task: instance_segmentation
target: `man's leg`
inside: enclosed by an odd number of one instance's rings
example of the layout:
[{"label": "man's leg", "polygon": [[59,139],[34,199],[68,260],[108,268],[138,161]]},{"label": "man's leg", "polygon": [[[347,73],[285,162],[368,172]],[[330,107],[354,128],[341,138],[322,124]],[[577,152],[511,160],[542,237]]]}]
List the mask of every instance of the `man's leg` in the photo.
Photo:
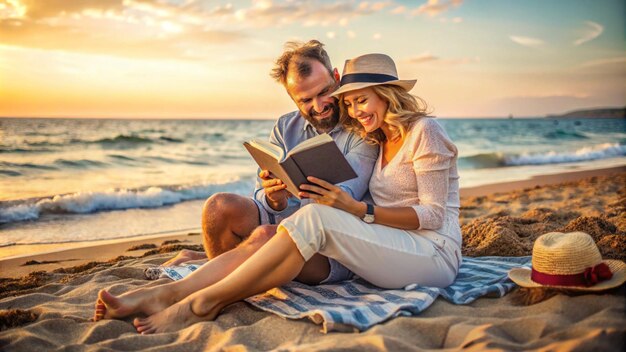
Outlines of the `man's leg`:
[{"label": "man's leg", "polygon": [[212,259],[221,254],[233,249],[249,236],[254,229],[260,225],[259,210],[256,204],[252,199],[231,193],[217,193],[208,198],[203,207],[202,214],[202,231],[204,252],[183,249],[173,258],[162,264],[164,266],[175,266],[184,263],[190,263],[201,264],[202,260]]},{"label": "man's leg", "polygon": [[255,202],[250,198],[230,193],[218,193],[213,195],[205,202],[202,213],[202,227],[203,243],[206,255],[210,259],[235,248],[249,236],[255,228],[260,225],[259,214],[259,210]]},{"label": "man's leg", "polygon": [[[257,235],[254,242],[262,246],[276,233],[277,225],[257,227],[260,225],[259,210],[257,205],[252,199],[229,193],[217,193],[209,198],[205,203],[202,214],[203,243],[207,257],[211,259],[235,248],[244,242],[256,228]],[[296,280],[309,285],[318,284],[328,277],[330,269],[328,258],[317,253],[305,264],[301,273],[297,276]]]}]

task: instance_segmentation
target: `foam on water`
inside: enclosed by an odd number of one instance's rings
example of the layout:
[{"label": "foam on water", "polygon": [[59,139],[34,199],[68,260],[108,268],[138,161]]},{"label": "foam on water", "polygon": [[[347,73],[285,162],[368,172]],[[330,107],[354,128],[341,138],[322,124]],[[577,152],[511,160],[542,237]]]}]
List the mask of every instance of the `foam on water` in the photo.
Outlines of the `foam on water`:
[{"label": "foam on water", "polygon": [[579,149],[571,151],[548,151],[535,153],[509,154],[499,152],[493,153],[483,153],[459,158],[458,162],[461,169],[473,169],[494,168],[514,166],[558,164],[565,163],[599,160],[626,156],[626,145],[618,143],[604,143],[599,145],[583,147]]},{"label": "foam on water", "polygon": [[515,156],[505,157],[505,165],[535,165],[552,164],[587,161],[596,160],[626,156],[626,145],[621,145],[617,143],[605,143],[596,146],[584,147],[572,152],[559,152],[551,151],[542,153],[530,154],[526,154]]},{"label": "foam on water", "polygon": [[138,190],[120,189],[114,189],[102,192],[79,192],[35,200],[31,200],[7,202],[3,207],[0,202],[0,223],[9,223],[37,219],[44,214],[78,214],[93,213],[101,211],[140,208],[155,208],[190,200],[206,198],[215,193],[224,191],[238,193],[250,192],[253,187],[253,179],[247,179],[221,183],[162,187],[150,187]]}]

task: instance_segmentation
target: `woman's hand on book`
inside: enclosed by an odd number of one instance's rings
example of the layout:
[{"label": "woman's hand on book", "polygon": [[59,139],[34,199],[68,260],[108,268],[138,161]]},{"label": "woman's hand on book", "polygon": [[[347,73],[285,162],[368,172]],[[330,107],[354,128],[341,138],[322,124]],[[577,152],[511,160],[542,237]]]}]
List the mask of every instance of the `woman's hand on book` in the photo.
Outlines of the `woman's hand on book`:
[{"label": "woman's hand on book", "polygon": [[288,203],[289,193],[286,189],[288,186],[279,179],[271,177],[270,172],[266,170],[262,170],[259,174],[259,176],[262,180],[261,184],[265,191],[265,196],[269,206],[273,209],[279,211],[283,210],[287,207]]},{"label": "woman's hand on book", "polygon": [[315,201],[316,203],[331,206],[335,208],[341,209],[360,217],[363,216],[361,207],[362,203],[357,201],[351,197],[351,195],[339,187],[328,182],[311,176],[306,179],[313,184],[301,184],[300,189],[304,191],[299,193],[300,197],[305,198],[309,198]]}]

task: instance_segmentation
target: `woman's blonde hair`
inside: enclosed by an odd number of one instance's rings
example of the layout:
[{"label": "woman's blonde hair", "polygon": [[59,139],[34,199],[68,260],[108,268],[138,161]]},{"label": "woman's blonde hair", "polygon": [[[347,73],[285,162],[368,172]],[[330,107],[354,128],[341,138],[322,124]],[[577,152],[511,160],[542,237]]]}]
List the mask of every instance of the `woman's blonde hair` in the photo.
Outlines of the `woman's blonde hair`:
[{"label": "woman's blonde hair", "polygon": [[[384,117],[384,122],[388,124],[393,134],[392,140],[405,137],[407,129],[413,122],[418,120],[428,114],[426,102],[422,99],[412,95],[402,88],[394,85],[384,84],[369,87],[383,100],[388,104],[386,115]],[[364,128],[358,120],[351,118],[344,103],[343,94],[339,96],[340,116],[340,122],[347,130],[352,131],[358,134],[367,142],[371,144],[380,144],[388,139],[380,128],[367,134]]]}]

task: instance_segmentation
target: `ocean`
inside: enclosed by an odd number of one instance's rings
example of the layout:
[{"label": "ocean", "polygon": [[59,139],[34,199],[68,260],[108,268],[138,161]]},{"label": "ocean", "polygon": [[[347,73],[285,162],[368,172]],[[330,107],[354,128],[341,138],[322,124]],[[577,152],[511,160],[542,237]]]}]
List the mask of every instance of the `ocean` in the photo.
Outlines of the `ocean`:
[{"label": "ocean", "polygon": [[[65,243],[117,239],[199,229],[202,204],[207,197],[218,192],[230,192],[245,195],[252,194],[257,166],[242,146],[243,141],[253,138],[267,138],[274,122],[270,120],[144,120],[92,119],[16,119],[0,118],[0,258],[4,257],[2,249],[20,245]],[[458,147],[461,188],[524,179],[537,175],[626,165],[626,119],[555,119],[547,118],[525,119],[459,119],[437,118]]]}]

